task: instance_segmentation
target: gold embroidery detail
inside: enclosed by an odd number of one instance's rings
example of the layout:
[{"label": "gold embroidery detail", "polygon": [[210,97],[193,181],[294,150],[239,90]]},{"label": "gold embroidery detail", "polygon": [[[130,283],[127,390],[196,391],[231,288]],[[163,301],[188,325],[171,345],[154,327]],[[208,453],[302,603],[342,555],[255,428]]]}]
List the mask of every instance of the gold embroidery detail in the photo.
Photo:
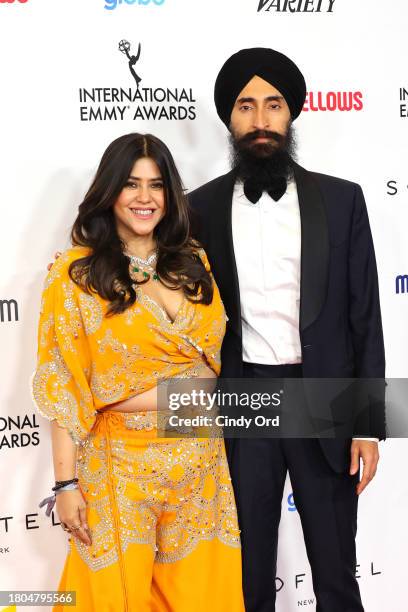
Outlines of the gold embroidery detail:
[{"label": "gold embroidery detail", "polygon": [[47,343],[47,339],[49,331],[53,328],[55,324],[54,315],[53,313],[49,313],[47,317],[43,319],[40,325],[39,344],[40,342],[41,347],[45,347]]},{"label": "gold embroidery detail", "polygon": [[110,413],[108,428],[114,431],[109,445],[113,469],[112,475],[117,507],[111,509],[107,484],[109,477],[108,462],[106,456],[108,449],[104,437],[104,424],[99,420],[97,427],[79,454],[78,473],[87,501],[89,514],[93,517],[91,524],[93,542],[91,548],[74,540],[82,558],[93,571],[114,564],[118,559],[114,538],[113,510],[119,518],[119,532],[122,552],[126,551],[129,545],[134,543],[149,544],[156,553],[156,562],[165,563],[175,562],[185,557],[194,550],[200,541],[217,538],[225,544],[234,547],[240,547],[239,532],[234,497],[222,439],[195,439],[159,440],[138,438],[138,443],[132,444],[121,431],[127,417],[122,413]]},{"label": "gold embroidery detail", "polygon": [[55,280],[65,276],[65,270],[67,262],[70,262],[72,256],[69,249],[59,256],[57,260],[53,264],[50,271],[48,273],[46,278],[44,282],[43,289],[47,289],[53,284]]},{"label": "gold embroidery detail", "polygon": [[[76,444],[80,444],[93,424],[94,420],[94,411],[91,415],[87,406],[92,405],[92,397],[88,390],[83,388],[77,384],[67,367],[57,346],[50,351],[51,360],[44,363],[38,367],[32,380],[32,396],[41,415],[50,420],[56,420],[60,426],[67,428],[72,438]],[[82,423],[79,418],[77,405],[78,403],[87,423]]]},{"label": "gold embroidery detail", "polygon": [[103,317],[103,313],[101,305],[97,299],[92,295],[81,292],[79,295],[79,303],[81,310],[83,322],[86,334],[89,335],[93,334],[100,328]]},{"label": "gold embroidery detail", "polygon": [[125,318],[125,323],[130,326],[134,324],[135,320],[139,317],[142,312],[142,310],[139,305],[134,305],[126,310],[124,314]]},{"label": "gold embroidery detail", "polygon": [[177,312],[173,321],[171,321],[164,309],[153,299],[145,293],[140,286],[134,285],[137,297],[137,298],[146,308],[152,314],[160,321],[161,327],[166,333],[177,333],[184,329],[191,324],[195,314],[194,310],[190,310],[189,306],[195,306],[189,302],[184,295],[179,309]]},{"label": "gold embroidery detail", "polygon": [[109,368],[102,372],[95,369],[92,371],[90,387],[95,396],[106,404],[112,403],[121,399],[129,385],[129,370],[131,371],[141,359],[141,354],[140,347],[136,345],[129,348],[117,339],[113,337],[112,329],[106,329],[104,337],[98,341],[99,349],[99,353],[104,354],[109,353],[110,351],[114,353],[113,364]]}]

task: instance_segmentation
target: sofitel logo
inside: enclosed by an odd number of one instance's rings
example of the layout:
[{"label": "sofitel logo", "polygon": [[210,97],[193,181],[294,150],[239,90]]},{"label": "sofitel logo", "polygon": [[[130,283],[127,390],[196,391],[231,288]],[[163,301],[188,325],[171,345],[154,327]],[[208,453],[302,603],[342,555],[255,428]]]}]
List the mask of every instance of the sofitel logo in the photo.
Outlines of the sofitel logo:
[{"label": "sofitel logo", "polygon": [[160,6],[164,4],[165,0],[105,0],[105,6],[104,8],[108,10],[112,10],[116,9],[118,5],[123,5],[121,4],[130,5],[138,5],[142,6],[153,5]]},{"label": "sofitel logo", "polygon": [[303,111],[310,111],[314,112],[319,111],[361,111],[363,108],[363,95],[361,91],[353,92],[321,92],[307,92],[306,99]]},{"label": "sofitel logo", "polygon": [[117,49],[125,56],[134,87],[123,88],[115,87],[79,88],[80,116],[80,121],[102,121],[145,120],[192,120],[196,119],[195,99],[191,88],[147,87],[141,87],[142,77],[136,67],[141,57],[143,51],[139,42],[136,53],[132,52],[131,42],[121,39]]},{"label": "sofitel logo", "polygon": [[398,180],[389,180],[387,183],[387,195],[393,196],[397,195],[400,191],[407,189],[408,189],[408,185],[405,184],[401,185],[402,181],[398,182]]},{"label": "sofitel logo", "polygon": [[333,13],[333,10],[336,0],[258,0],[258,7],[257,12],[265,11],[263,12],[292,13],[313,13],[311,12],[320,13]]},{"label": "sofitel logo", "polygon": [[[15,524],[19,529],[23,523],[20,516],[16,517],[12,515],[8,515],[4,516],[0,516],[0,533],[10,533],[10,523],[12,528]],[[40,527],[37,522],[39,515],[38,513],[30,513],[24,515],[25,530],[39,529]],[[57,519],[53,510],[51,513],[51,526],[59,526],[61,523]],[[45,526],[48,530],[48,526],[43,522],[41,526]],[[10,522],[17,519],[17,523],[12,523]]]},{"label": "sofitel logo", "polygon": [[[363,577],[367,578],[368,576],[372,577],[382,575],[382,571],[377,570],[377,569],[372,561],[369,568],[365,566],[363,574],[360,569],[360,564],[356,565],[355,575],[358,580]],[[302,578],[309,577],[307,573],[301,573],[293,575],[289,583],[295,585],[296,590],[305,588],[309,588],[308,587]],[[285,587],[285,580],[278,576],[276,576],[275,581],[276,592],[279,592]],[[300,605],[305,605],[308,603],[313,603],[313,601],[307,600],[301,600]],[[286,582],[289,582],[287,578]]]}]

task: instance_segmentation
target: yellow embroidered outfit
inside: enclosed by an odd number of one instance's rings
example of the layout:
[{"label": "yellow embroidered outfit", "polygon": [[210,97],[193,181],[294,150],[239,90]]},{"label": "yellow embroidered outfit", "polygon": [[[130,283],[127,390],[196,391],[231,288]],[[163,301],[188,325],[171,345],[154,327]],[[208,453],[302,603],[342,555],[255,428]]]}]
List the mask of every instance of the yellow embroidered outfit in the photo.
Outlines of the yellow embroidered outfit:
[{"label": "yellow embroidered outfit", "polygon": [[[88,295],[69,278],[68,267],[71,262],[89,253],[85,247],[75,247],[66,251],[53,266],[46,279],[42,299],[38,338],[38,364],[32,383],[33,397],[41,414],[67,428],[78,447],[78,476],[87,504],[87,515],[92,534],[92,546],[87,546],[72,538],[59,589],[76,591],[77,603],[75,609],[88,612],[122,611],[141,612],[243,612],[240,542],[235,503],[222,438],[157,438],[157,414],[152,412],[130,413],[98,410],[156,386],[158,379],[195,376],[204,362],[218,374],[220,369],[220,349],[225,330],[225,313],[215,282],[213,302],[208,306],[184,300],[173,323],[158,305],[138,287],[136,303],[122,314],[105,317],[108,303],[96,294]],[[200,255],[209,271],[205,253],[201,250]]]}]

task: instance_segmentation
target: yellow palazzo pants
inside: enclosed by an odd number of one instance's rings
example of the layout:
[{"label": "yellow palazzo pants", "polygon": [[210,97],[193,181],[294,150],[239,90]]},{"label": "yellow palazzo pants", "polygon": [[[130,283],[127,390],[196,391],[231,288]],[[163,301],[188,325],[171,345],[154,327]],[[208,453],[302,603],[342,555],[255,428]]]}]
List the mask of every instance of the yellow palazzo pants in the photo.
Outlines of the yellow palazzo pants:
[{"label": "yellow palazzo pants", "polygon": [[[95,426],[78,456],[78,476],[87,505],[87,516],[92,535],[92,546],[86,546],[74,538],[70,539],[69,551],[58,590],[76,591],[76,610],[94,612],[244,612],[241,578],[241,550],[235,502],[222,438],[157,438],[157,418],[155,413],[127,413],[107,411],[98,415]],[[53,609],[62,612],[68,608],[57,606]]]}]

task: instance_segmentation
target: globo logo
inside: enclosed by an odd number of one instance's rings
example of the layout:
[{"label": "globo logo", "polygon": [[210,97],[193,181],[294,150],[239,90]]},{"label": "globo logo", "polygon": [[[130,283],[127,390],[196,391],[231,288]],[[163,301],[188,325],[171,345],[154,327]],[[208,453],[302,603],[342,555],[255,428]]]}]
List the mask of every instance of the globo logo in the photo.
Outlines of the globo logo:
[{"label": "globo logo", "polygon": [[297,510],[294,500],[293,492],[288,495],[287,501],[288,505],[288,511],[291,512],[296,512]]},{"label": "globo logo", "polygon": [[104,8],[108,10],[112,10],[116,9],[118,5],[123,5],[121,4],[130,5],[145,5],[143,6],[152,5],[160,6],[164,4],[165,0],[105,0],[105,6]]}]

